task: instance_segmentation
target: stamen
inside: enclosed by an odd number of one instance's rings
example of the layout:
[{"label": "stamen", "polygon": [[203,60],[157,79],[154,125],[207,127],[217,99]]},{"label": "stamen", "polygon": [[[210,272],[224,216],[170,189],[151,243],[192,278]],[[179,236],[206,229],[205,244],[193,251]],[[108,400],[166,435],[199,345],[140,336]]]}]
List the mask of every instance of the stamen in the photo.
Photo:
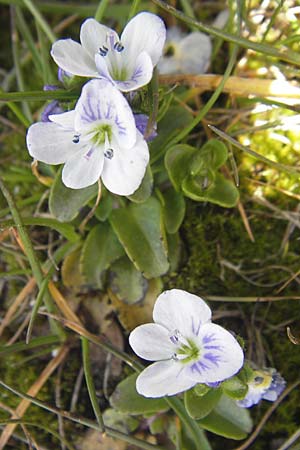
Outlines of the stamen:
[{"label": "stamen", "polygon": [[94,151],[94,148],[91,148],[84,156],[85,159],[89,160],[92,155]]},{"label": "stamen", "polygon": [[124,45],[119,41],[120,42],[115,42],[114,47],[114,49],[118,52],[122,52],[124,49]]},{"label": "stamen", "polygon": [[76,144],[79,143],[80,137],[80,135],[74,135],[72,142]]},{"label": "stamen", "polygon": [[109,50],[104,44],[103,46],[99,48],[99,54],[104,57],[105,56],[106,56]]},{"label": "stamen", "polygon": [[111,160],[113,158],[114,152],[112,148],[109,148],[104,151],[104,155],[107,159]]},{"label": "stamen", "polygon": [[181,334],[180,334],[179,330],[176,329],[174,332],[174,334],[170,336],[170,339],[173,344],[177,344],[179,342],[179,338]]}]

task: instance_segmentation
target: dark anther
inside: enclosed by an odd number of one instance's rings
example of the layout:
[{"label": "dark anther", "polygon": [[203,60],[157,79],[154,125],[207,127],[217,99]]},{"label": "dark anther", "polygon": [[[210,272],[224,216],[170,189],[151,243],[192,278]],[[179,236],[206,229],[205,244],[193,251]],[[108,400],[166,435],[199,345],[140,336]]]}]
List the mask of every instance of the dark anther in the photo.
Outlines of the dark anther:
[{"label": "dark anther", "polygon": [[114,153],[113,149],[109,148],[110,149],[105,150],[104,155],[106,158],[111,159],[113,158]]},{"label": "dark anther", "polygon": [[108,52],[108,48],[107,47],[103,45],[103,46],[99,48],[99,54],[102,56],[106,56]]},{"label": "dark anther", "polygon": [[73,139],[73,143],[77,144],[78,142],[79,144],[80,136],[81,135],[74,135]]},{"label": "dark anther", "polygon": [[120,43],[122,42],[116,42],[114,45],[114,49],[119,52],[122,52],[124,50],[124,46]]},{"label": "dark anther", "polygon": [[257,384],[261,384],[264,380],[264,378],[260,376],[256,376],[254,379],[255,383]]}]

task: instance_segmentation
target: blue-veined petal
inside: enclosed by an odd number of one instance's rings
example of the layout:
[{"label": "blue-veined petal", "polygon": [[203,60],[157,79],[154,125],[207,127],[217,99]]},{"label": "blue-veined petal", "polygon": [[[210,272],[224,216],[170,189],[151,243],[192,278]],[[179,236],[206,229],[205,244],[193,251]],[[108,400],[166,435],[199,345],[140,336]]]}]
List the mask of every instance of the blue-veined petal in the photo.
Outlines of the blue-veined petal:
[{"label": "blue-veined petal", "polygon": [[131,195],[138,189],[143,179],[149,160],[149,152],[147,144],[139,132],[136,131],[136,142],[132,148],[117,148],[116,146],[112,146],[113,152],[112,156],[105,159],[102,175],[101,177],[104,184],[109,191],[119,195]]},{"label": "blue-veined petal", "polygon": [[75,116],[75,110],[71,110],[71,111],[64,112],[59,114],[53,114],[49,116],[49,119],[53,122],[61,126],[66,129],[72,130],[76,129],[74,128]]},{"label": "blue-veined petal", "polygon": [[98,75],[96,67],[94,60],[85,50],[80,44],[76,42],[71,39],[62,39],[55,42],[52,47],[51,51],[51,55],[56,63],[64,70],[74,75],[86,77],[97,77]]},{"label": "blue-veined petal", "polygon": [[74,131],[65,129],[56,123],[50,122],[39,122],[30,126],[27,133],[26,140],[28,149],[31,156],[39,161],[49,164],[59,164],[63,163],[71,156],[78,151],[78,144],[73,143]]},{"label": "blue-veined petal", "polygon": [[102,171],[104,160],[103,149],[101,148],[85,146],[79,150],[71,157],[65,163],[62,173],[62,182],[68,187],[74,189],[81,189],[96,183],[99,179]]},{"label": "blue-veined petal", "polygon": [[124,46],[124,54],[130,61],[134,61],[142,51],[146,51],[151,58],[153,66],[155,66],[161,56],[166,37],[166,30],[163,20],[156,15],[148,12],[141,12],[132,18],[126,26],[121,36],[121,41]]},{"label": "blue-veined petal", "polygon": [[173,289],[164,292],[159,296],[155,304],[153,312],[153,317],[154,321],[168,328],[170,331],[179,330],[182,335],[186,338],[198,336],[201,326],[205,323],[211,321],[211,311],[207,304],[199,297],[182,290]]},{"label": "blue-veined petal", "polygon": [[119,146],[125,149],[132,148],[136,141],[136,130],[135,121],[130,106],[124,97],[111,83],[106,80],[92,80],[83,87],[81,95],[75,107],[76,114],[75,121],[75,129],[80,132],[80,130],[86,130],[88,126],[94,127],[96,125],[107,124],[111,125],[112,129],[113,138],[117,140]]},{"label": "blue-veined petal", "polygon": [[192,379],[188,376],[184,366],[178,361],[170,360],[168,361],[160,361],[152,364],[144,370],[142,372],[138,377],[136,381],[136,386],[137,392],[146,397],[160,397],[174,395],[189,389],[193,387],[197,382]]},{"label": "blue-veined petal", "polygon": [[243,351],[233,335],[217,324],[207,323],[202,325],[198,334],[197,341],[200,352],[198,360],[191,363],[189,369],[191,378],[200,383],[212,383],[222,381],[235,375],[242,367],[244,360]]},{"label": "blue-veined petal", "polygon": [[170,339],[170,333],[166,328],[160,325],[152,323],[140,325],[131,332],[129,338],[129,342],[135,353],[142,358],[151,361],[171,359],[174,354],[175,348]]},{"label": "blue-veined petal", "polygon": [[80,39],[82,46],[92,59],[94,59],[95,54],[98,53],[99,49],[106,45],[106,38],[108,33],[114,31],[106,26],[101,24],[92,18],[88,18],[82,23],[80,31]]}]

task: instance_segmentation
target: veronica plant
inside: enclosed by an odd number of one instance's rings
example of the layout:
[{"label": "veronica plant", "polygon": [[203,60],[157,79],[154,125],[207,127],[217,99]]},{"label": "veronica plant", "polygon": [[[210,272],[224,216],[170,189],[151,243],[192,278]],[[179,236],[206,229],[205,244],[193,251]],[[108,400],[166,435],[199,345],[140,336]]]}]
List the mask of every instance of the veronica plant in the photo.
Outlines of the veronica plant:
[{"label": "veronica plant", "polygon": [[132,111],[123,95],[107,80],[92,80],[83,87],[81,95],[74,110],[59,114],[50,115],[47,123],[39,122],[30,126],[27,135],[27,145],[30,155],[39,161],[50,164],[65,164],[62,173],[63,183],[68,187],[75,189],[83,188],[94,184],[100,177],[107,189],[113,193],[121,195],[130,195],[138,188],[143,178],[149,158],[148,146],[142,135],[137,129]]},{"label": "veronica plant", "polygon": [[90,18],[83,22],[80,32],[80,44],[70,39],[65,39],[55,42],[52,48],[51,55],[59,67],[71,74],[86,77],[95,77],[107,79],[119,89],[125,92],[135,90],[149,83],[152,77],[153,69],[161,56],[166,36],[166,30],[163,21],[156,15],[146,12],[142,12],[130,20],[120,37],[115,31],[99,23],[94,19]]},{"label": "veronica plant", "polygon": [[156,302],[153,311],[153,319],[155,323],[141,325],[130,333],[129,342],[136,354],[144,359],[156,362],[145,369],[138,377],[136,383],[136,390],[142,395],[148,397],[158,397],[173,395],[189,389],[199,383],[214,385],[231,377],[239,371],[243,364],[244,358],[242,349],[233,335],[219,325],[211,323],[211,311],[207,304],[200,298],[185,291],[175,289],[161,293]]},{"label": "veronica plant", "polygon": [[262,399],[270,401],[276,401],[283,391],[286,385],[286,382],[280,374],[276,370],[272,368],[261,370],[257,370],[253,371],[252,375],[248,383],[248,391],[246,396],[242,399],[237,401],[238,405],[245,408],[248,408],[259,403]]},{"label": "veronica plant", "polygon": [[161,74],[177,74],[181,73],[186,74],[201,74],[207,71],[211,59],[212,47],[210,37],[201,32],[195,31],[188,34],[183,32],[177,27],[172,27],[167,30],[166,41],[163,56],[159,62],[158,69]]}]

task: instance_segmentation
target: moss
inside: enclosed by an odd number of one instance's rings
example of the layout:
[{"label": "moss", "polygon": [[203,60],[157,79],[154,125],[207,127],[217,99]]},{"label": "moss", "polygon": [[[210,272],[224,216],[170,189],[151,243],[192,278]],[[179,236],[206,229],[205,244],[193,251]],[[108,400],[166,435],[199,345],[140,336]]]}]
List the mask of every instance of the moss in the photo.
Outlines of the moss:
[{"label": "moss", "polygon": [[[9,385],[21,391],[26,392],[37,379],[48,362],[46,357],[42,362],[41,357],[26,364],[21,364],[25,354],[18,353],[10,355],[0,360],[0,378]],[[47,445],[47,448],[57,449],[58,444],[57,440],[46,431],[42,431],[44,426],[58,433],[58,424],[56,415],[32,404],[25,414],[23,419],[41,425],[41,428],[29,427],[29,431],[37,440],[40,445]],[[76,349],[68,357],[68,363],[63,367],[61,383],[61,409],[69,409],[72,396],[77,375],[81,365],[81,357]],[[55,399],[56,373],[51,377],[40,391],[37,397],[42,401],[54,405]],[[91,409],[88,397],[83,386],[77,408],[76,412],[85,416],[91,416]],[[0,402],[13,409],[20,403],[21,399],[8,391],[1,389],[0,394]],[[66,434],[68,440],[82,432],[82,427],[69,421],[65,421],[64,426]],[[14,450],[25,450],[28,446],[18,441],[14,443]],[[0,420],[9,420],[10,414],[4,411],[0,407]]]}]

